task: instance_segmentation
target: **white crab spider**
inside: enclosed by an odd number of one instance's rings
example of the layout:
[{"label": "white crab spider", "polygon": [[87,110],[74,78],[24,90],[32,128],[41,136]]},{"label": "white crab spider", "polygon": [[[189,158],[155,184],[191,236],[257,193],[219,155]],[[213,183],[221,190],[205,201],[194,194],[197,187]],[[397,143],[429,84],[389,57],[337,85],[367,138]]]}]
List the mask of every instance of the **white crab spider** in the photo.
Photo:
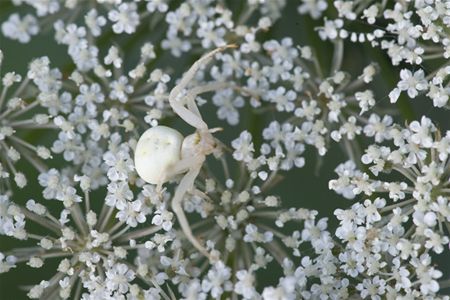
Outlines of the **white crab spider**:
[{"label": "white crab spider", "polygon": [[185,174],[176,189],[171,203],[173,211],[176,215],[182,229],[188,240],[206,257],[211,258],[208,252],[194,236],[188,222],[181,205],[184,195],[193,188],[194,182],[207,156],[212,153],[219,155],[220,149],[211,133],[220,129],[209,129],[207,125],[203,120],[195,102],[195,97],[199,94],[223,88],[229,85],[225,83],[212,83],[201,86],[195,87],[187,91],[182,103],[178,98],[180,94],[187,86],[201,66],[206,64],[213,58],[215,54],[227,48],[236,47],[234,44],[215,49],[208,53],[195,62],[169,94],[169,102],[174,112],[196,129],[195,133],[184,138],[177,130],[164,126],[156,126],[145,131],[137,143],[135,153],[135,165],[138,175],[146,182],[157,185],[157,189],[161,190],[162,184],[180,174]]}]

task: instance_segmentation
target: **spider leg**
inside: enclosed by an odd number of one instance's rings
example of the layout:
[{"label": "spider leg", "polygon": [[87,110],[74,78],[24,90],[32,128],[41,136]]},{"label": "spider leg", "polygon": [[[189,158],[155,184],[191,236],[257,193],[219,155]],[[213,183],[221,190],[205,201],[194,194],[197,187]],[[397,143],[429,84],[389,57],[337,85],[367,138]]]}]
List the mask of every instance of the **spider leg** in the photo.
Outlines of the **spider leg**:
[{"label": "spider leg", "polygon": [[170,167],[163,172],[161,173],[160,182],[156,184],[156,190],[160,197],[165,190],[166,189],[162,187],[164,183],[165,183],[172,178],[183,173],[187,172],[190,168],[197,163],[201,166],[202,165],[204,160],[196,159],[198,160],[193,160],[192,157],[188,157],[190,158],[185,158],[180,160]]},{"label": "spider leg", "polygon": [[232,84],[225,82],[213,82],[201,86],[193,87],[192,89],[188,90],[187,94],[185,96],[188,109],[194,113],[201,118],[201,116],[199,110],[195,101],[196,96],[200,94],[218,90],[225,89],[229,87],[232,87]]},{"label": "spider leg", "polygon": [[165,178],[170,178],[188,171],[190,169],[195,165],[202,165],[204,161],[204,158],[202,159],[198,156],[193,158],[192,157],[184,158],[179,161],[168,169],[167,173],[165,174]]},{"label": "spider leg", "polygon": [[174,111],[184,120],[193,127],[197,129],[201,129],[208,130],[207,124],[203,120],[199,110],[195,101],[195,97],[200,94],[221,89],[225,89],[233,85],[225,82],[214,82],[201,86],[195,87],[189,90],[185,96],[185,101],[187,108],[182,104],[175,100],[171,105]]},{"label": "spider leg", "polygon": [[204,192],[196,188],[194,188],[191,192],[191,194],[200,198],[206,201],[212,202],[211,198]]},{"label": "spider leg", "polygon": [[169,97],[174,98],[183,90],[184,90],[195,75],[195,74],[201,67],[202,66],[208,64],[211,59],[219,52],[223,51],[228,48],[234,48],[237,46],[235,45],[228,45],[221,47],[217,48],[206,54],[196,61],[183,76],[180,82],[174,87],[170,93]]},{"label": "spider leg", "polygon": [[[171,102],[171,106],[175,113],[179,116],[186,122],[192,126],[197,129],[200,129],[207,130],[208,127],[201,117],[194,112],[190,110],[176,100],[170,100]],[[198,113],[198,108],[197,111]]]},{"label": "spider leg", "polygon": [[200,243],[194,236],[181,204],[184,196],[187,192],[193,188],[194,182],[196,178],[200,171],[201,166],[204,159],[200,158],[201,159],[191,159],[191,167],[189,170],[184,176],[177,187],[173,198],[171,203],[173,211],[176,215],[181,228],[188,239],[194,247],[207,257],[210,258],[210,255],[206,249]]},{"label": "spider leg", "polygon": [[[198,112],[198,108],[194,108],[194,111],[189,110],[191,109],[186,108],[184,104],[180,103],[177,98],[180,93],[186,88],[188,84],[193,78],[202,65],[206,64],[213,58],[215,54],[228,48],[237,47],[234,45],[225,45],[227,46],[220,47],[210,52],[203,56],[193,64],[189,70],[185,73],[180,81],[171,91],[169,95],[169,101],[172,108],[175,112],[177,114],[193,127],[197,129],[208,129],[207,125],[202,119]],[[189,108],[193,108],[191,104]]]}]

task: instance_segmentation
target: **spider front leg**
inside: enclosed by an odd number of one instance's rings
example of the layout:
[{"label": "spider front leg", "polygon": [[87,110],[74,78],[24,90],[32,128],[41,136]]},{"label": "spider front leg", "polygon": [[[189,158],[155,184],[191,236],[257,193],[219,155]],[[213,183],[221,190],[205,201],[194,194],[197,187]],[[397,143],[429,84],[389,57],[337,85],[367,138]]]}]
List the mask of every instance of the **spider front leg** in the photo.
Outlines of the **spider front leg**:
[{"label": "spider front leg", "polygon": [[232,84],[224,82],[214,82],[201,86],[195,87],[188,91],[185,96],[185,101],[184,101],[187,106],[187,109],[179,100],[174,100],[170,103],[173,109],[182,119],[195,128],[201,130],[207,130],[208,128],[207,124],[203,120],[199,110],[195,101],[196,96],[200,94],[218,90],[227,88],[232,87]]},{"label": "spider front leg", "polygon": [[225,82],[213,82],[204,85],[195,87],[187,91],[186,95],[185,96],[185,101],[189,110],[194,113],[199,117],[201,118],[201,115],[197,106],[195,99],[198,95],[209,92],[228,88],[233,86],[232,84]]},{"label": "spider front leg", "polygon": [[[207,129],[208,127],[206,123],[202,119],[199,112],[197,107],[192,105],[192,102],[189,101],[188,108],[185,107],[185,103],[179,101],[178,97],[182,91],[186,88],[189,83],[194,77],[196,73],[200,68],[202,66],[206,64],[213,58],[215,54],[228,48],[233,48],[237,45],[227,45],[216,49],[208,53],[195,62],[187,72],[183,76],[179,83],[172,89],[169,95],[169,102],[173,110],[190,125],[197,129]],[[206,92],[200,90],[189,94],[195,99],[195,95],[204,92]],[[210,92],[210,89],[205,90]]]},{"label": "spider front leg", "polygon": [[199,241],[195,238],[193,234],[190,226],[182,207],[182,202],[185,195],[190,190],[194,187],[194,182],[200,171],[202,165],[204,161],[204,157],[195,157],[189,159],[191,163],[189,170],[184,176],[177,187],[173,198],[171,203],[173,211],[176,215],[181,228],[189,241],[192,245],[204,255],[210,259],[211,257],[206,248],[201,245]]}]

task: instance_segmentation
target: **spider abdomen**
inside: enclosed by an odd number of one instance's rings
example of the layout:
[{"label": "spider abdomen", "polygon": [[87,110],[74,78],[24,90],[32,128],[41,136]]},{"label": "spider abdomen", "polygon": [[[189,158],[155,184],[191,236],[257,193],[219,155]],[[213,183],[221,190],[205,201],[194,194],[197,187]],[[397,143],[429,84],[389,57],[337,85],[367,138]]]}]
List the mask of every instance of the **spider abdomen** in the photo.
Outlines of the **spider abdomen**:
[{"label": "spider abdomen", "polygon": [[145,131],[140,138],[136,146],[135,157],[135,164],[138,175],[145,181],[152,184],[158,184],[166,181],[166,172],[169,168],[180,160],[181,147],[184,138],[179,132],[171,128],[164,126],[155,126]]}]

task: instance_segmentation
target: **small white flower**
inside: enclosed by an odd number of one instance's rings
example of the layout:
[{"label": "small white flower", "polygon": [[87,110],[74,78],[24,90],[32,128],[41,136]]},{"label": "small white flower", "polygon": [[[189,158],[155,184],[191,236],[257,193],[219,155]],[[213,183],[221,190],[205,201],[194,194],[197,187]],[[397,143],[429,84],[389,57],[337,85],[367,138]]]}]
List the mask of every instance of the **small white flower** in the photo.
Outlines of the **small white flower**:
[{"label": "small white flower", "polygon": [[254,298],[257,294],[254,283],[255,279],[252,273],[246,270],[241,270],[236,273],[236,276],[238,280],[238,281],[235,285],[234,290],[237,294],[242,295],[244,299],[250,299]]},{"label": "small white flower", "polygon": [[254,147],[252,142],[252,138],[251,134],[247,131],[243,131],[240,135],[238,139],[233,140],[232,145],[232,147],[236,150],[233,152],[233,156],[236,160],[240,161],[249,162],[253,157]]},{"label": "small white flower", "polygon": [[433,143],[433,139],[431,135],[431,133],[435,131],[435,127],[432,123],[430,119],[424,116],[422,116],[420,123],[416,121],[411,122],[410,126],[409,126],[413,133],[411,136],[411,140],[415,143],[423,146],[424,147],[428,148],[432,147]]},{"label": "small white flower", "polygon": [[233,91],[229,89],[221,92],[216,93],[213,97],[213,103],[218,107],[217,114],[218,118],[222,120],[226,120],[230,125],[237,125],[239,122],[239,115],[238,108],[244,107],[244,100],[242,97],[233,95]]},{"label": "small white flower", "polygon": [[407,69],[402,69],[400,72],[401,81],[399,81],[397,86],[400,91],[407,91],[407,93],[410,98],[414,98],[418,95],[418,91],[425,91],[428,87],[427,80],[426,82],[423,70],[419,70],[413,73]]},{"label": "small white flower", "polygon": [[312,18],[317,19],[321,17],[324,10],[325,11],[326,10],[328,6],[327,1],[323,0],[302,0],[302,4],[298,7],[298,10],[300,14],[305,14],[309,13]]},{"label": "small white flower", "polygon": [[108,13],[108,18],[115,23],[113,26],[113,31],[118,34],[125,32],[129,34],[134,33],[136,29],[140,22],[139,18],[139,14],[137,12],[137,4],[133,2],[134,3],[123,3],[118,6],[118,10],[113,10]]},{"label": "small white flower", "polygon": [[37,35],[39,31],[39,26],[36,18],[31,15],[27,15],[21,19],[19,15],[17,13],[10,15],[9,19],[2,24],[1,28],[4,35],[9,38],[17,40],[22,43],[28,43],[31,39],[31,35]]}]

